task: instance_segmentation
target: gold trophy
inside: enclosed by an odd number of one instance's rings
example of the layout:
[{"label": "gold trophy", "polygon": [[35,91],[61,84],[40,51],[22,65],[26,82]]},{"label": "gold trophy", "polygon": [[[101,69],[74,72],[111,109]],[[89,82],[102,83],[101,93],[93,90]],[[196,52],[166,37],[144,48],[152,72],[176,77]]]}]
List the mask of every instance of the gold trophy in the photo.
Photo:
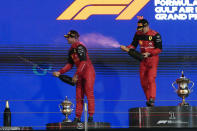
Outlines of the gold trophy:
[{"label": "gold trophy", "polygon": [[60,111],[65,115],[66,118],[62,121],[65,122],[72,122],[69,118],[68,120],[68,116],[72,113],[74,105],[71,101],[68,100],[67,95],[65,99],[61,104],[59,104]]},{"label": "gold trophy", "polygon": [[[182,70],[182,74],[181,77],[172,83],[172,86],[175,90],[178,95],[178,96],[182,98],[182,103],[178,104],[181,106],[189,106],[189,104],[185,102],[185,98],[188,97],[189,94],[193,91],[192,89],[194,85],[194,82],[189,80],[189,79],[184,76],[183,72]],[[178,86],[178,88],[175,88],[174,84],[176,83]],[[189,89],[189,86],[188,86],[191,82],[192,84],[192,85]]]}]

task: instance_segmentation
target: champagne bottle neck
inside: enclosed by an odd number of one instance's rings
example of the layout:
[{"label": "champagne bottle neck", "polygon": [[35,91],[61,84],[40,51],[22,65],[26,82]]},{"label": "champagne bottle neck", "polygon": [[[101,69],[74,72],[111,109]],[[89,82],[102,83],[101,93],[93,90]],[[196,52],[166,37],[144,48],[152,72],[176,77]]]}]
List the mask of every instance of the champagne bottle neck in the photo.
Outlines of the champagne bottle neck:
[{"label": "champagne bottle neck", "polygon": [[9,108],[9,103],[10,102],[6,101],[6,108]]}]

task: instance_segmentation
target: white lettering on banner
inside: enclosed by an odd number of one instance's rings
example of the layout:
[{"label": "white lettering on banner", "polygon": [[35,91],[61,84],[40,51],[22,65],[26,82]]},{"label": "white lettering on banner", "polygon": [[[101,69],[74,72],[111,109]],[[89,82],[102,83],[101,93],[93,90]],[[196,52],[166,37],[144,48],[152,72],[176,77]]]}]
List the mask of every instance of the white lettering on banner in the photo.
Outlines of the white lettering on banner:
[{"label": "white lettering on banner", "polygon": [[168,7],[156,7],[155,10],[156,13],[175,13],[178,9],[178,7],[170,7],[172,8]]},{"label": "white lettering on banner", "polygon": [[194,13],[194,8],[192,7],[182,7],[179,9],[179,13]]},{"label": "white lettering on banner", "polygon": [[191,20],[197,20],[197,14],[189,14],[188,19]]},{"label": "white lettering on banner", "polygon": [[197,0],[156,0],[154,1],[155,9],[155,19],[158,20],[197,20]]},{"label": "white lettering on banner", "polygon": [[193,3],[192,0],[155,0],[155,4],[154,2],[155,6],[196,6],[197,4],[197,0],[193,0]]},{"label": "white lettering on banner", "polygon": [[187,15],[185,14],[156,14],[155,17],[157,20],[186,20],[187,19]]}]

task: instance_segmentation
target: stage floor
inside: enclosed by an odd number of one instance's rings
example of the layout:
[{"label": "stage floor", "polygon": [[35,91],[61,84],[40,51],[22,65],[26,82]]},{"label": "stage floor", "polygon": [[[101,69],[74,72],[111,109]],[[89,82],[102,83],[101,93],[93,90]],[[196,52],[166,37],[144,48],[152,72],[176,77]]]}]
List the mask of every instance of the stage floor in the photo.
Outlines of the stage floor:
[{"label": "stage floor", "polygon": [[[109,129],[88,129],[88,131],[197,131],[197,128],[111,128]],[[84,131],[84,129],[66,129],[66,131],[82,131],[82,130]]]}]

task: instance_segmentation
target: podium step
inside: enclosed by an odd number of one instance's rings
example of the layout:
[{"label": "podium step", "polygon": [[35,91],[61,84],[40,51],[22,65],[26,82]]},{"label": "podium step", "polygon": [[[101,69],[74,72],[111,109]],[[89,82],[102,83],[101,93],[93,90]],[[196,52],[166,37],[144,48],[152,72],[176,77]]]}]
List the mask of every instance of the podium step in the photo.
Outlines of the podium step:
[{"label": "podium step", "polygon": [[[56,129],[59,130],[64,129],[62,130],[67,129],[84,129],[85,127],[85,123],[80,122],[76,123],[70,122],[62,122],[58,123],[48,123],[46,126],[47,130],[52,130]],[[110,128],[110,123],[102,122],[91,122],[89,123],[88,124],[88,129],[105,129]]]},{"label": "podium step", "polygon": [[149,107],[135,108],[131,108],[129,111],[129,127],[142,128],[164,128],[162,127],[169,128],[196,128],[197,126],[197,107],[189,106],[162,106],[158,107]]}]

